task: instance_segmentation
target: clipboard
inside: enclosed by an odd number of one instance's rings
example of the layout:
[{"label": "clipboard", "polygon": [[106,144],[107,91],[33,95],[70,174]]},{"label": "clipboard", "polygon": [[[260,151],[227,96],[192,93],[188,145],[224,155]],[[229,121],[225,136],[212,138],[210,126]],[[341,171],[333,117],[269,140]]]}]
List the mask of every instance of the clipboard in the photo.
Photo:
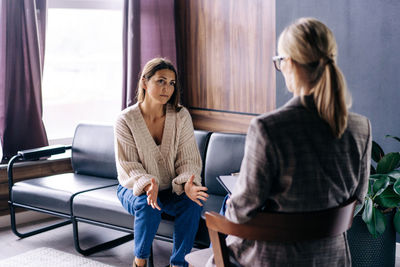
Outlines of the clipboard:
[{"label": "clipboard", "polygon": [[231,195],[235,186],[238,176],[236,175],[222,175],[224,176],[219,176],[218,175],[217,180],[227,192],[230,196]]}]

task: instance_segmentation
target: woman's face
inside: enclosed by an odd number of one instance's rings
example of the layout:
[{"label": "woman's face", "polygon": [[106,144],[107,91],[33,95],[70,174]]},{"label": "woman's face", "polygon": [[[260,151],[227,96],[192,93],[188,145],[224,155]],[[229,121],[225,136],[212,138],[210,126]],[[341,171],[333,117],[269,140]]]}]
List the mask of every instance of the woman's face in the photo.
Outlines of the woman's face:
[{"label": "woman's face", "polygon": [[296,96],[300,95],[300,93],[302,89],[299,83],[299,75],[298,70],[295,65],[291,58],[285,58],[281,63],[281,71],[284,77],[286,85],[289,91],[293,93],[295,97]]},{"label": "woman's face", "polygon": [[169,100],[173,94],[175,89],[176,81],[175,73],[168,69],[163,69],[158,71],[149,79],[145,79],[143,83],[143,87],[146,91],[144,100],[147,102],[149,101],[155,104],[166,104]]}]

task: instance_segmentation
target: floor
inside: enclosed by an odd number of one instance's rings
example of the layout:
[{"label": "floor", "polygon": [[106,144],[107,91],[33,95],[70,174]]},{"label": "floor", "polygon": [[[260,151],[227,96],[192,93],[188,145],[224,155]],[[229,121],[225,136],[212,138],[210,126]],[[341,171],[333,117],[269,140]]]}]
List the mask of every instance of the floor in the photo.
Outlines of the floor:
[{"label": "floor", "polygon": [[[0,253],[0,259],[6,258],[29,251],[36,248],[43,247],[49,247],[69,253],[81,256],[81,254],[77,253],[74,248],[72,233],[72,225],[70,224],[59,228],[29,237],[21,239],[13,234],[9,227],[0,228],[0,238],[1,242]],[[115,248],[96,253],[87,258],[117,267],[123,267],[132,266],[133,256],[133,240],[126,243]],[[79,224],[80,230],[80,238],[82,247],[85,248],[89,246],[110,240],[123,235],[124,233],[83,223]],[[155,240],[153,244],[154,262],[154,267],[163,267],[168,265],[172,247],[171,243]],[[400,243],[397,243],[396,252],[396,267],[400,267]],[[32,225],[22,225],[19,229],[20,233],[33,228]],[[41,220],[38,225],[42,225],[49,224],[49,220]],[[101,231],[101,236],[97,233]]]},{"label": "floor", "polygon": [[[72,225],[70,224],[59,228],[29,237],[21,239],[13,234],[9,227],[5,228],[0,228],[0,238],[1,242],[0,253],[0,259],[6,258],[29,251],[36,248],[43,247],[48,247],[76,255],[82,256],[74,248],[72,233]],[[90,259],[117,267],[123,267],[132,266],[133,258],[133,240],[122,245],[88,256]],[[124,233],[83,223],[79,224],[81,246],[85,248],[91,245],[110,240],[117,237],[124,235]],[[154,267],[163,267],[169,265],[169,259],[172,249],[172,243],[155,240],[153,246],[154,258]],[[21,232],[33,228],[30,226],[24,226],[17,229]],[[48,219],[47,221],[41,221],[40,224],[44,225],[49,223]],[[101,231],[101,235],[95,233]]]}]

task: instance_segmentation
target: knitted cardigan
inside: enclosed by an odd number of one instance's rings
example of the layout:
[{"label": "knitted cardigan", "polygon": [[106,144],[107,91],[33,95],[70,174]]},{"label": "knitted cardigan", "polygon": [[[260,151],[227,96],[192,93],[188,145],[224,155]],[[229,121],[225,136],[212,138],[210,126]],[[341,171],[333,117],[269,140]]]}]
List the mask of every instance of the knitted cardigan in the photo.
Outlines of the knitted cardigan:
[{"label": "knitted cardigan", "polygon": [[184,183],[194,174],[195,176],[194,183],[201,186],[201,179],[200,175],[202,166],[202,162],[194,135],[194,131],[192,121],[189,113],[187,109],[183,107],[177,112],[171,105],[167,104],[165,121],[161,145],[157,146],[147,127],[147,126],[137,102],[136,104],[122,111],[117,120],[114,128],[116,161],[119,182],[122,186],[133,190],[134,195],[141,195],[145,186],[151,183],[151,178],[155,178],[159,186],[159,190],[164,190],[172,187],[172,191],[179,195],[184,192]]}]

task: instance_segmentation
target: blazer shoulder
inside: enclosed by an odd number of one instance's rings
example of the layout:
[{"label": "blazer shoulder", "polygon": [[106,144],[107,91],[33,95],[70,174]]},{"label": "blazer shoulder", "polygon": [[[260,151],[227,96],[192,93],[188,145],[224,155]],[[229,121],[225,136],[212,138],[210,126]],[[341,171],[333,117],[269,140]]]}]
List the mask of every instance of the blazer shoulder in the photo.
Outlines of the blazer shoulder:
[{"label": "blazer shoulder", "polygon": [[[292,107],[284,106],[282,107],[277,109],[260,115],[256,117],[252,120],[252,123],[257,124],[260,126],[263,125],[264,127],[271,126],[278,126],[281,124],[285,124],[289,123],[295,118],[294,113],[299,114],[299,112],[298,107]],[[301,108],[299,109],[303,109],[305,108]]]},{"label": "blazer shoulder", "polygon": [[356,113],[350,112],[349,111],[348,120],[348,127],[350,130],[367,133],[370,133],[371,130],[370,129],[371,127],[370,122],[368,118],[362,115]]}]

